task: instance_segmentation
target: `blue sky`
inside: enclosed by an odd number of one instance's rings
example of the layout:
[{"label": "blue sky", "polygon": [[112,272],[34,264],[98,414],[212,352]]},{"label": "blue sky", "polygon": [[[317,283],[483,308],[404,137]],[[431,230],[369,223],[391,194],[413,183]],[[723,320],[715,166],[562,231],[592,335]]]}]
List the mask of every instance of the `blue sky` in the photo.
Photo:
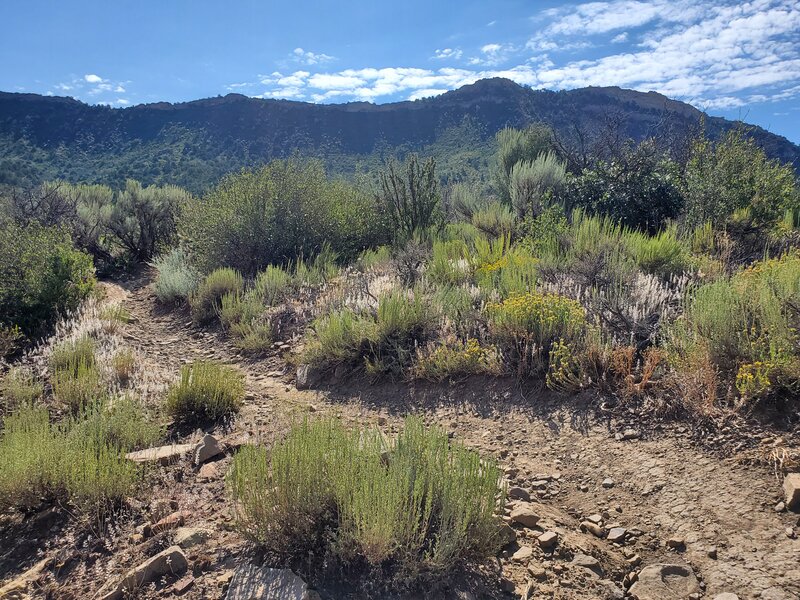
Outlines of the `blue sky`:
[{"label": "blue sky", "polygon": [[566,89],[591,85],[613,85],[645,91],[654,90],[688,102],[712,114],[748,120],[800,143],[800,3],[795,0],[756,0],[745,3],[725,0],[611,0],[604,2],[447,1],[357,2],[159,0],[51,1],[4,2],[0,8],[3,34],[0,38],[0,90],[71,96],[90,103],[105,103],[118,107],[157,101],[182,101],[235,92],[251,96],[321,102],[369,101],[379,103],[435,95],[488,76],[504,76],[535,88]]}]

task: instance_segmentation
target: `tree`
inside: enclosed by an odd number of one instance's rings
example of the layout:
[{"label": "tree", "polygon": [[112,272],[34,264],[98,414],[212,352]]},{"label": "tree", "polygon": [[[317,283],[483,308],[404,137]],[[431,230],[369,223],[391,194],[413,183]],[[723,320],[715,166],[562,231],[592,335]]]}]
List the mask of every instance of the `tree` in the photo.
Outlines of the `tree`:
[{"label": "tree", "polygon": [[683,205],[677,166],[660,150],[654,141],[646,140],[636,146],[630,144],[622,151],[617,159],[608,161],[597,161],[592,168],[585,169],[581,174],[571,179],[565,195],[572,205],[566,208],[581,207],[592,213],[608,215],[628,226],[656,232],[666,221],[679,215]]},{"label": "tree", "polygon": [[773,225],[790,209],[797,209],[800,204],[800,195],[792,166],[768,159],[763,150],[757,146],[753,139],[746,136],[744,130],[731,130],[715,145],[704,136],[698,137],[692,144],[683,182],[683,192],[686,199],[686,220],[691,225],[698,225],[708,221],[720,224],[725,223],[736,210],[747,209],[754,226]]},{"label": "tree", "polygon": [[138,181],[128,180],[124,189],[118,195],[108,218],[107,226],[125,250],[138,260],[145,261],[153,257],[157,249],[171,241],[175,233],[175,220],[179,206],[190,198],[189,193],[178,187],[169,185],[161,187],[155,186],[143,187]]},{"label": "tree", "polygon": [[443,216],[439,186],[435,172],[435,159],[431,157],[421,164],[417,154],[410,154],[402,167],[394,160],[390,160],[385,171],[380,174],[380,197],[387,207],[397,236],[408,239],[416,232],[443,225]]}]

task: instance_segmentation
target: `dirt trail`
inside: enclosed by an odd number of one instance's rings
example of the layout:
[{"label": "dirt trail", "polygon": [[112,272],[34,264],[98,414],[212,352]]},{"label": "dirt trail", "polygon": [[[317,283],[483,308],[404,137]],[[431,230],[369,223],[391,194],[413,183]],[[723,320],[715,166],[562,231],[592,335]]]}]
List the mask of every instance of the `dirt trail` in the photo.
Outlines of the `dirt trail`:
[{"label": "dirt trail", "polygon": [[[735,455],[720,459],[695,448],[681,427],[661,427],[638,438],[618,442],[615,437],[624,424],[598,418],[584,398],[558,399],[546,393],[529,392],[524,395],[510,383],[473,380],[447,386],[363,385],[342,381],[322,391],[298,391],[282,373],[284,363],[278,355],[257,361],[242,358],[220,335],[192,329],[188,315],[159,308],[145,278],[109,288],[112,299],[119,299],[135,318],[124,331],[148,368],[179,371],[180,365],[197,358],[212,358],[234,364],[247,375],[247,402],[234,427],[235,431],[268,438],[280,433],[290,420],[309,411],[340,415],[349,420],[380,425],[387,433],[396,429],[405,413],[413,411],[442,426],[469,445],[498,457],[512,483],[528,489],[540,505],[543,526],[559,533],[560,551],[543,554],[530,531],[517,542],[534,550],[531,560],[502,559],[502,574],[519,595],[528,581],[533,583],[529,593],[532,598],[621,598],[623,575],[655,563],[688,563],[705,585],[705,597],[732,591],[741,597],[777,600],[800,598],[800,540],[788,537],[786,529],[798,526],[798,515],[773,510],[781,495],[779,484],[767,468],[741,465]],[[220,569],[230,569],[246,546],[228,529],[221,478],[203,481],[190,469],[171,493],[193,508],[197,521],[212,522],[222,533],[207,546],[208,570],[183,597],[219,597]],[[580,531],[581,520],[596,513],[628,531],[624,544],[617,545]],[[604,579],[569,563],[578,551],[600,558]],[[136,551],[119,554],[117,572],[137,563]],[[669,549],[666,542],[672,537],[683,540],[685,548]],[[217,466],[223,472],[229,458]]]}]

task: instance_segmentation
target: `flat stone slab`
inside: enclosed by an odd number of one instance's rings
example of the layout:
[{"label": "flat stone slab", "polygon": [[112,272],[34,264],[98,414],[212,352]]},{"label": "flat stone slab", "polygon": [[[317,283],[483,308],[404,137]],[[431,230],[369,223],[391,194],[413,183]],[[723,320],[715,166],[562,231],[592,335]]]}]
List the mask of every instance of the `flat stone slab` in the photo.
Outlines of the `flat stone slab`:
[{"label": "flat stone slab", "polygon": [[698,580],[690,567],[677,564],[656,564],[645,567],[639,574],[638,579],[629,590],[631,596],[639,600],[684,600],[692,594],[701,592]]},{"label": "flat stone slab", "polygon": [[155,447],[129,453],[125,454],[127,459],[137,463],[147,463],[156,462],[161,465],[166,465],[178,460],[194,449],[194,444],[174,444],[166,446]]},{"label": "flat stone slab", "polygon": [[231,580],[225,600],[319,600],[319,595],[314,591],[310,590],[307,584],[290,569],[279,569],[267,567],[261,567],[247,564],[237,568]]}]

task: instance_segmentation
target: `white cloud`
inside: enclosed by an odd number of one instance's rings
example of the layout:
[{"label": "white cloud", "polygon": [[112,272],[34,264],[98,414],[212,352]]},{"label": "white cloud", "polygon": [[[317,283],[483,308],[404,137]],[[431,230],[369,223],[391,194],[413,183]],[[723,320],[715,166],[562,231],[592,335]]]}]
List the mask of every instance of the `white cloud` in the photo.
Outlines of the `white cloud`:
[{"label": "white cloud", "polygon": [[[376,100],[403,97],[415,99],[444,92],[486,77],[507,77],[519,83],[538,88],[570,89],[575,87],[616,85],[646,91],[653,90],[709,108],[731,108],[749,103],[800,98],[800,5],[794,0],[609,0],[566,5],[540,12],[536,17],[536,32],[523,47],[497,39],[473,50],[465,68],[426,69],[411,67],[364,68],[327,71],[318,66],[286,75],[279,72],[261,78],[269,97],[306,98],[316,102],[355,100]],[[437,48],[431,58],[457,60],[463,57],[462,48]],[[321,56],[298,48],[292,55],[303,61],[319,61]],[[568,50],[571,54],[566,58],[556,58]],[[627,43],[623,52],[616,44]],[[579,52],[591,46],[592,52]]]},{"label": "white cloud", "polygon": [[438,59],[452,59],[456,60],[460,59],[463,53],[461,49],[444,48],[442,49],[436,49],[433,58]]},{"label": "white cloud", "polygon": [[130,103],[129,100],[128,100],[124,98],[119,98],[116,100],[116,104],[123,106],[127,105]]},{"label": "white cloud", "polygon": [[295,61],[308,65],[314,65],[326,63],[335,60],[335,57],[322,53],[316,53],[309,51],[307,51],[300,47],[294,49],[292,56]]},{"label": "white cloud", "polygon": [[84,80],[89,83],[94,84],[103,83],[104,79],[95,74],[88,74],[84,75]]},{"label": "white cloud", "polygon": [[408,100],[415,100],[423,98],[441,95],[449,90],[445,88],[428,88],[414,91],[408,98]]}]

